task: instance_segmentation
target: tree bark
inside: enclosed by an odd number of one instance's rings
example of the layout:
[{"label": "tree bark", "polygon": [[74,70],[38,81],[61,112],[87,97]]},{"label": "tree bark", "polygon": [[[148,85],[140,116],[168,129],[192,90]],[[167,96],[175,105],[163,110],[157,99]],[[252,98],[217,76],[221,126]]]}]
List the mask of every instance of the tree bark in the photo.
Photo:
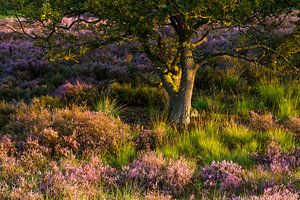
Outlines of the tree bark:
[{"label": "tree bark", "polygon": [[197,69],[195,66],[194,60],[193,60],[191,51],[183,48],[181,52],[181,56],[180,63],[182,70],[182,72],[180,84],[178,93],[176,95],[170,96],[169,101],[169,110],[171,121],[185,126],[189,124],[190,122],[190,118],[191,104],[194,85]]}]

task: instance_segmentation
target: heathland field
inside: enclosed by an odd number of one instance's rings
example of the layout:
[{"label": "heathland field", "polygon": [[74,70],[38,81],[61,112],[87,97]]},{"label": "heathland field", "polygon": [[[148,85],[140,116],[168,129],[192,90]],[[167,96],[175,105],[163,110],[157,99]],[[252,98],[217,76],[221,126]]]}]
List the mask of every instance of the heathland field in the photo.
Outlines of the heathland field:
[{"label": "heathland field", "polygon": [[[248,40],[241,39],[244,32],[250,34],[247,27],[220,27],[214,24],[214,29],[194,52],[203,65],[196,71],[191,103],[190,122],[182,124],[170,114],[170,106],[180,107],[180,100],[172,102],[172,94],[155,69],[155,63],[143,49],[140,42],[130,39],[116,43],[95,44],[95,35],[85,23],[89,24],[92,17],[87,16],[76,27],[62,32],[66,37],[55,35],[55,41],[51,39],[39,40],[33,38],[44,31],[40,24],[34,24],[22,28],[16,18],[0,18],[0,199],[121,199],[136,199],[157,200],[178,199],[295,200],[300,198],[300,121],[299,28],[294,22],[298,21],[297,13],[294,9],[272,33],[263,36],[264,44],[270,46],[269,51],[257,50],[251,48],[235,57],[228,49],[234,48],[241,42],[248,44]],[[216,56],[207,62],[200,60],[222,50],[229,52]],[[71,25],[75,18],[64,18],[63,25]],[[165,30],[160,30],[161,37],[167,38],[166,34],[174,34]],[[171,69],[161,69],[165,77],[170,74],[164,72]],[[182,59],[177,66],[183,67],[184,63]],[[169,76],[171,81],[176,82],[176,77]],[[179,89],[174,86],[173,90],[181,94]],[[107,25],[109,22],[102,20],[101,24]],[[94,44],[84,47],[85,42]],[[183,74],[184,70],[173,74]]]}]

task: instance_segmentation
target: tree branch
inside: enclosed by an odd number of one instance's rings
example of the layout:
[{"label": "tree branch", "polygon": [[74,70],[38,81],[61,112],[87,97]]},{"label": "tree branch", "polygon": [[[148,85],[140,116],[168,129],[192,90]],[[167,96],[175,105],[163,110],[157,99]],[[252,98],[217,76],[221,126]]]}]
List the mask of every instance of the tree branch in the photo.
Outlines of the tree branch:
[{"label": "tree branch", "polygon": [[207,31],[200,39],[191,45],[192,48],[196,48],[205,42],[209,41],[208,40],[209,31]]}]

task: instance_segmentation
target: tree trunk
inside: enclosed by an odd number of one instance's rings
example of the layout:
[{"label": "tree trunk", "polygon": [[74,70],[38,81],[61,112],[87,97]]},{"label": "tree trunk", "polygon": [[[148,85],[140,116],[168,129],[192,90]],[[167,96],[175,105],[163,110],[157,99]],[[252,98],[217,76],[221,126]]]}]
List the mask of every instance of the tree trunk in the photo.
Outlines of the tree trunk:
[{"label": "tree trunk", "polygon": [[197,70],[196,68],[193,60],[191,51],[188,51],[184,49],[181,54],[181,62],[182,72],[179,90],[177,94],[173,96],[170,96],[169,103],[169,107],[170,117],[173,122],[186,126],[190,123],[190,118],[191,104],[194,85],[195,78]]}]

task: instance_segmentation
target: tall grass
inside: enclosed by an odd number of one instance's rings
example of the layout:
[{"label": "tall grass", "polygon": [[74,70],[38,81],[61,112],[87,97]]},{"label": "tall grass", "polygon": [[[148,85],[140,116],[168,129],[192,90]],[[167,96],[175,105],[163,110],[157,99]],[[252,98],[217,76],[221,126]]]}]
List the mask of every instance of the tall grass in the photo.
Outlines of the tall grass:
[{"label": "tall grass", "polygon": [[249,112],[255,108],[255,103],[251,98],[241,97],[242,98],[237,98],[235,101],[235,113],[244,117],[248,117],[249,116]]},{"label": "tall grass", "polygon": [[269,137],[269,140],[273,140],[279,144],[281,148],[284,152],[288,152],[292,151],[295,147],[296,143],[296,141],[293,135],[293,134],[286,130],[277,128],[279,129],[273,129],[267,132],[267,136]]},{"label": "tall grass", "polygon": [[257,85],[257,90],[261,99],[266,107],[268,108],[275,109],[277,108],[280,101],[284,95],[285,93],[285,89],[282,85],[277,82],[279,81],[272,81],[269,83],[263,81]]},{"label": "tall grass", "polygon": [[98,101],[96,103],[94,106],[94,110],[98,112],[103,112],[112,116],[117,117],[118,117],[123,110],[124,108],[124,106],[119,105],[117,101],[117,100],[109,98],[107,95],[106,97],[104,97]]},{"label": "tall grass", "polygon": [[102,155],[102,160],[104,160],[109,164],[115,167],[120,168],[123,166],[127,165],[133,160],[136,155],[137,152],[136,151],[133,143],[125,143],[119,148],[115,154],[109,154],[109,153],[103,156]]},{"label": "tall grass", "polygon": [[292,95],[288,95],[286,96],[281,98],[278,104],[278,109],[277,116],[281,119],[290,118],[299,116],[300,112],[300,110],[298,110],[298,108],[300,104],[300,96],[293,97]]},{"label": "tall grass", "polygon": [[223,129],[222,135],[225,141],[229,146],[234,147],[235,145],[239,145],[244,144],[251,141],[250,140],[253,138],[254,133],[247,128],[247,127],[239,125],[233,121],[231,119],[231,121],[226,123],[225,127]]},{"label": "tall grass", "polygon": [[207,110],[209,106],[209,104],[208,100],[204,98],[201,96],[197,96],[192,105],[192,107],[198,110]]}]

